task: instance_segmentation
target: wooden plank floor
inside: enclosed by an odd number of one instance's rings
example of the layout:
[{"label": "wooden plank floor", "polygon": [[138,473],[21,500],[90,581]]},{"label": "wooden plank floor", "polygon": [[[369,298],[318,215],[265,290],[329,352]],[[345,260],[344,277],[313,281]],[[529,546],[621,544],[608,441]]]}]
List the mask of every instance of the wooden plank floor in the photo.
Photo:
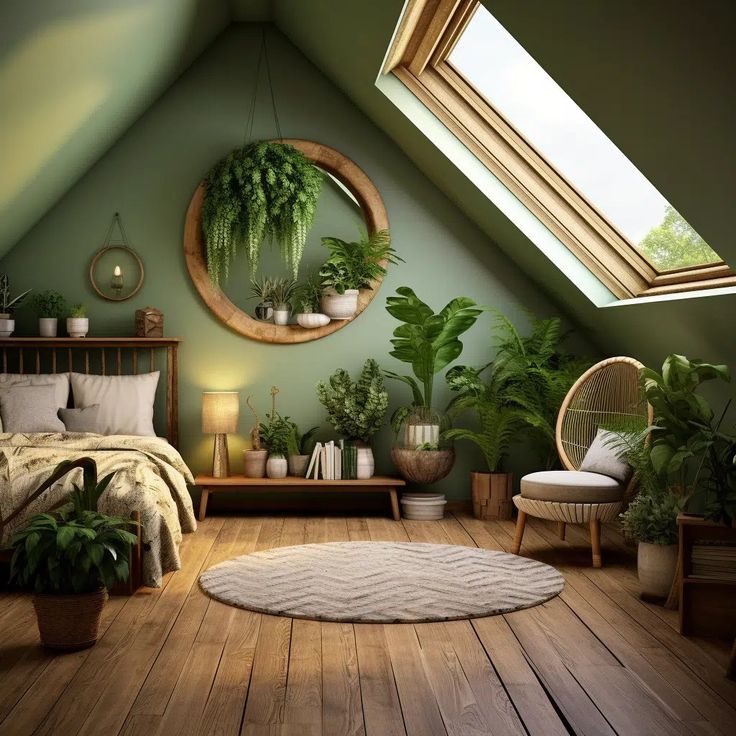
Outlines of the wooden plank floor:
[{"label": "wooden plank floor", "polygon": [[481,522],[459,513],[440,522],[395,522],[375,518],[210,517],[182,544],[183,567],[158,590],[143,589],[130,598],[113,598],[105,609],[101,639],[93,649],[55,656],[39,648],[30,598],[10,592],[0,596],[0,735],[49,734],[160,735],[179,734],[337,736],[532,735],[594,734],[627,736],[669,734],[736,734],[736,684],[723,676],[729,646],[724,642],[685,639],[676,632],[676,614],[638,599],[633,553],[611,528],[604,531],[605,568],[591,569],[586,531],[572,526],[564,543],[544,522],[529,521],[523,553],[557,566],[565,575],[566,586],[561,596],[533,609],[472,621],[410,625],[358,625],[316,622],[261,615],[225,606],[204,596],[196,582],[201,569],[238,554],[290,544],[345,540],[406,540],[461,544],[501,550],[511,547],[512,522]]}]

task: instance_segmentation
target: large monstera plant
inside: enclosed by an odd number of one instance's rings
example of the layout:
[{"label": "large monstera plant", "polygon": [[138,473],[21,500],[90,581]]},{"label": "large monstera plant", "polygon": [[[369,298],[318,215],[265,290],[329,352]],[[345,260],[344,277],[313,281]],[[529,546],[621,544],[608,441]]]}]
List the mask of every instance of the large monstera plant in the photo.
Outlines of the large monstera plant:
[{"label": "large monstera plant", "polygon": [[736,518],[736,437],[722,429],[730,402],[717,414],[709,403],[698,391],[703,383],[713,380],[731,382],[728,366],[711,364],[678,355],[669,355],[664,362],[661,374],[649,368],[642,369],[641,378],[646,398],[653,407],[655,419],[652,431],[651,463],[656,473],[669,480],[674,489],[704,511],[706,518],[729,523]]}]

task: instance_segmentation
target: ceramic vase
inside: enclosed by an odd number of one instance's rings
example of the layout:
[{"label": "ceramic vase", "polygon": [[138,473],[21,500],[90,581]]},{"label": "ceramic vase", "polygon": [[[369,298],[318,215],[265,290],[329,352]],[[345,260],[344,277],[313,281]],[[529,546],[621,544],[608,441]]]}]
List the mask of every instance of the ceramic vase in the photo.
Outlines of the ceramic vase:
[{"label": "ceramic vase", "polygon": [[53,318],[42,317],[38,319],[39,327],[39,335],[42,337],[56,337],[58,328],[58,318]]},{"label": "ceramic vase", "polygon": [[273,310],[273,320],[275,324],[283,326],[288,324],[290,313],[288,306],[281,305],[277,305]]},{"label": "ceramic vase", "polygon": [[366,480],[374,476],[375,466],[374,455],[370,446],[364,443],[357,443],[357,472],[356,477],[360,480]]},{"label": "ceramic vase", "polygon": [[7,337],[11,336],[14,330],[15,326],[15,320],[11,318],[10,314],[6,313],[0,315],[0,337]]},{"label": "ceramic vase", "polygon": [[266,474],[268,478],[275,479],[282,479],[286,477],[288,472],[288,466],[287,459],[283,456],[272,456],[268,458],[266,466]]},{"label": "ceramic vase", "polygon": [[346,290],[344,294],[338,294],[333,288],[328,288],[323,292],[321,303],[322,312],[331,319],[338,320],[347,320],[354,316],[358,306],[358,299],[359,291],[355,289]]},{"label": "ceramic vase", "polygon": [[301,313],[296,315],[297,323],[302,327],[308,329],[313,329],[325,326],[330,323],[330,319],[327,315],[320,313]]},{"label": "ceramic vase", "polygon": [[288,462],[289,475],[297,477],[305,477],[306,472],[310,458],[310,455],[296,454],[298,455],[289,455]]},{"label": "ceramic vase", "polygon": [[270,321],[273,316],[273,307],[271,302],[261,302],[256,306],[254,311],[256,319],[260,321]]},{"label": "ceramic vase", "polygon": [[79,317],[73,318],[71,317],[66,319],[66,330],[70,337],[78,338],[82,338],[86,336],[89,330],[89,319],[85,317],[80,319]]}]

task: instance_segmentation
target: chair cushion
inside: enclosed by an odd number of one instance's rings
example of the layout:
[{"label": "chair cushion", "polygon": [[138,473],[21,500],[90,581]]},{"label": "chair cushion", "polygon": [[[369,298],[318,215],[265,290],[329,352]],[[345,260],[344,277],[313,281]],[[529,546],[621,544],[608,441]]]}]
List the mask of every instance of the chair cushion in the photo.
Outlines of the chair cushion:
[{"label": "chair cushion", "polygon": [[598,473],[577,471],[542,471],[529,474],[523,477],[520,484],[522,497],[536,500],[569,503],[607,503],[621,501],[624,493],[624,488],[614,479]]}]

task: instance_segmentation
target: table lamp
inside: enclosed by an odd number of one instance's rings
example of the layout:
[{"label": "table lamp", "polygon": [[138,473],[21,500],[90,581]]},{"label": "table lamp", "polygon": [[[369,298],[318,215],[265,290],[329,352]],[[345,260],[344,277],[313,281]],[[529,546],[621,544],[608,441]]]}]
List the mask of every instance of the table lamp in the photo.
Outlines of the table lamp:
[{"label": "table lamp", "polygon": [[239,413],[239,392],[231,392],[203,392],[202,401],[202,431],[206,434],[214,434],[213,462],[212,475],[217,478],[229,477],[229,460],[227,440],[227,434],[237,432]]}]

